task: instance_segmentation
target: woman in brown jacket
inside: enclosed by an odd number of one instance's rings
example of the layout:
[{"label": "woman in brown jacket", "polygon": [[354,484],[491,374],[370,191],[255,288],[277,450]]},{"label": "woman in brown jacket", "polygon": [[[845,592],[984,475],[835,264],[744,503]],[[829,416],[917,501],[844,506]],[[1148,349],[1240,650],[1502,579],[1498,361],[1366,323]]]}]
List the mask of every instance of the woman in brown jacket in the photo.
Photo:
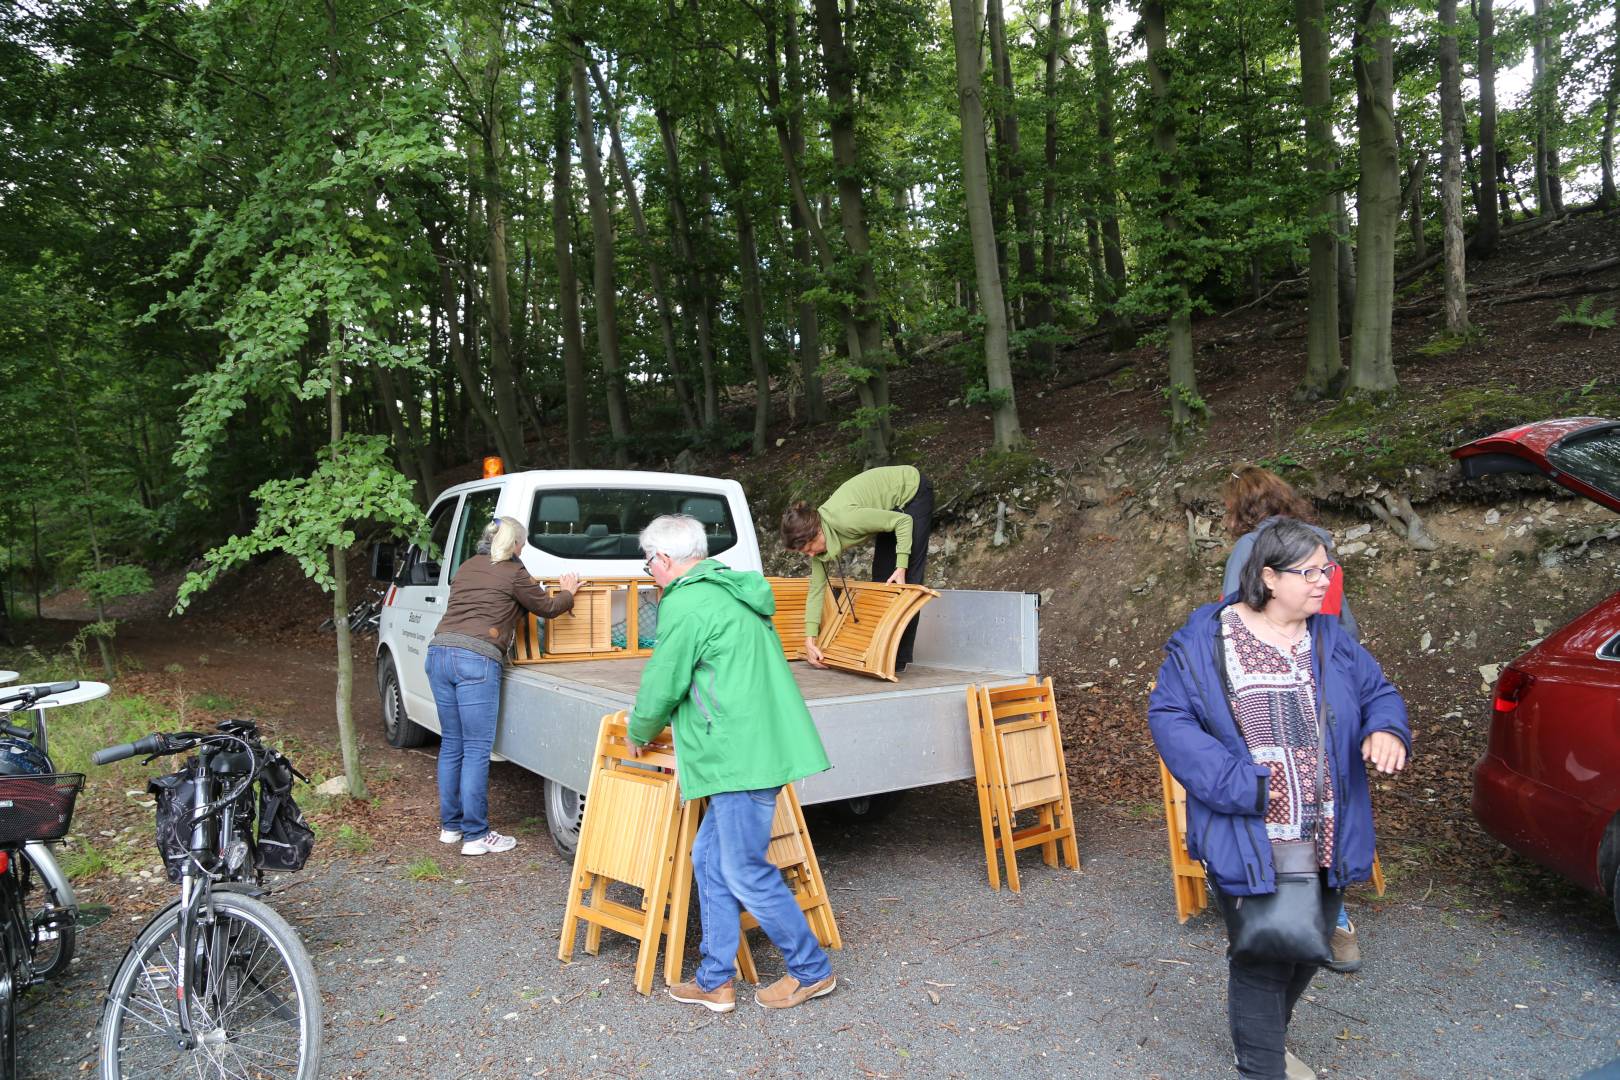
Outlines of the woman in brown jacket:
[{"label": "woman in brown jacket", "polygon": [[428,648],[427,671],[438,713],[442,736],[437,773],[441,824],[440,841],[447,844],[460,842],[462,855],[474,856],[509,851],[517,840],[488,828],[488,768],[498,717],[503,666],[518,620],[526,610],[546,619],[570,611],[580,580],[574,573],[560,577],[561,593],[549,596],[518,560],[527,536],[522,523],[511,517],[499,517],[486,528],[476,550],[455,572],[446,611]]}]

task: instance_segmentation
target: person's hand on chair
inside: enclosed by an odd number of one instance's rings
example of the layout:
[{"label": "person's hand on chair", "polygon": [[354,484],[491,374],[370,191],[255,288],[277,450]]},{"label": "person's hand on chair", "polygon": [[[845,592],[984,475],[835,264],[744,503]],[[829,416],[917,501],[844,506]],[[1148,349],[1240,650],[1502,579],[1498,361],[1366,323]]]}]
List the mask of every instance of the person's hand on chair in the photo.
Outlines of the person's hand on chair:
[{"label": "person's hand on chair", "polygon": [[580,577],[577,573],[564,573],[559,579],[558,583],[560,588],[571,595],[575,594],[583,583]]},{"label": "person's hand on chair", "polygon": [[826,668],[823,655],[814,637],[806,636],[804,650],[806,661],[812,666],[818,668]]},{"label": "person's hand on chair", "polygon": [[896,568],[889,576],[884,583],[891,585],[906,583],[906,568]]}]

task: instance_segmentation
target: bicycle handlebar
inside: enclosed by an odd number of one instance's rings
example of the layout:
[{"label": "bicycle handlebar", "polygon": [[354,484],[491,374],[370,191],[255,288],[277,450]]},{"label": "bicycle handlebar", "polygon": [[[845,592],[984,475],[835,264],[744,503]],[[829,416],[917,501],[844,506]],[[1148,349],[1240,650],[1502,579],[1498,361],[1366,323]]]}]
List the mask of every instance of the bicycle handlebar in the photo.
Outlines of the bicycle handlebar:
[{"label": "bicycle handlebar", "polygon": [[152,734],[135,741],[95,751],[91,756],[92,763],[99,766],[108,764],[139,755],[154,755],[166,752],[169,748],[168,738],[160,734]]},{"label": "bicycle handlebar", "polygon": [[25,702],[30,705],[41,699],[55,694],[68,692],[79,688],[80,682],[76,680],[40,685],[28,686],[8,692],[0,693],[0,706],[15,702]]}]

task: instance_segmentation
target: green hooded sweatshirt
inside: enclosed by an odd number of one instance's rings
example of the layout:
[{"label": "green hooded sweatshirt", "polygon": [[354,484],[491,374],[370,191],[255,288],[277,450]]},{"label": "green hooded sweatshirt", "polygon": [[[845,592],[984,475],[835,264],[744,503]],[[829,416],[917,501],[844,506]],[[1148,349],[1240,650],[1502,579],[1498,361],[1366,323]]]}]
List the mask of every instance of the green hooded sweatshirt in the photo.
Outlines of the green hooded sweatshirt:
[{"label": "green hooded sweatshirt", "polygon": [[867,470],[846,481],[817,509],[827,550],[811,559],[809,591],[806,604],[805,633],[808,638],[819,634],[824,595],[830,570],[836,566],[842,552],[884,531],[895,534],[897,568],[909,568],[912,550],[913,528],[911,517],[900,510],[915,497],[920,487],[920,472],[913,465],[881,467]]},{"label": "green hooded sweatshirt", "polygon": [[702,561],[666,587],[659,606],[657,646],[646,664],[629,724],[630,737],[641,744],[650,741],[668,724],[673,725],[682,798],[688,800],[713,794],[777,787],[831,768],[818,732],[791,673],[771,620],[776,604],[769,583],[757,572],[735,570],[713,559]]}]

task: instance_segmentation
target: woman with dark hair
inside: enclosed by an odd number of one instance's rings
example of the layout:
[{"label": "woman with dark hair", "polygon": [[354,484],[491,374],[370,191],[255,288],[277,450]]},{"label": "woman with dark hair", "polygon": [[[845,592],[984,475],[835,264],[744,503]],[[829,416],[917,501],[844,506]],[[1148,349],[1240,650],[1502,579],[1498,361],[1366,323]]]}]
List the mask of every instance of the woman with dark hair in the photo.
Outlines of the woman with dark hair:
[{"label": "woman with dark hair", "polygon": [[[1344,887],[1370,877],[1374,842],[1367,766],[1391,775],[1405,767],[1411,740],[1404,703],[1377,663],[1335,618],[1320,615],[1321,602],[1337,569],[1317,535],[1305,524],[1285,518],[1258,532],[1235,594],[1197,609],[1169,641],[1149,704],[1149,724],[1161,758],[1187,792],[1188,854],[1204,864],[1208,882],[1231,928],[1243,898],[1277,893],[1279,864],[1303,860],[1305,874],[1317,874],[1323,910],[1335,914]],[[1239,1075],[1250,1080],[1295,1080],[1316,1075],[1285,1049],[1286,1024],[1318,964],[1240,955],[1229,950],[1228,1013]]]},{"label": "woman with dark hair", "polygon": [[[871,538],[874,542],[872,581],[922,584],[926,568],[933,498],[931,481],[910,465],[868,469],[847,481],[817,508],[798,500],[786,510],[780,525],[784,548],[810,556],[810,583],[805,612],[805,655],[811,666],[825,667],[816,641],[829,572],[835,565],[847,579],[843,566],[845,551]],[[903,633],[896,655],[896,671],[904,670],[912,658],[916,625],[915,618]]]},{"label": "woman with dark hair", "polygon": [[437,771],[441,821],[440,842],[460,845],[461,855],[478,856],[509,851],[517,840],[488,828],[488,767],[496,732],[504,665],[517,622],[527,611],[548,619],[570,611],[580,582],[576,573],[560,577],[560,593],[549,597],[518,559],[528,534],[520,520],[505,516],[494,519],[485,529],[474,554],[455,570],[447,605],[427,652],[427,671],[442,734]]}]

